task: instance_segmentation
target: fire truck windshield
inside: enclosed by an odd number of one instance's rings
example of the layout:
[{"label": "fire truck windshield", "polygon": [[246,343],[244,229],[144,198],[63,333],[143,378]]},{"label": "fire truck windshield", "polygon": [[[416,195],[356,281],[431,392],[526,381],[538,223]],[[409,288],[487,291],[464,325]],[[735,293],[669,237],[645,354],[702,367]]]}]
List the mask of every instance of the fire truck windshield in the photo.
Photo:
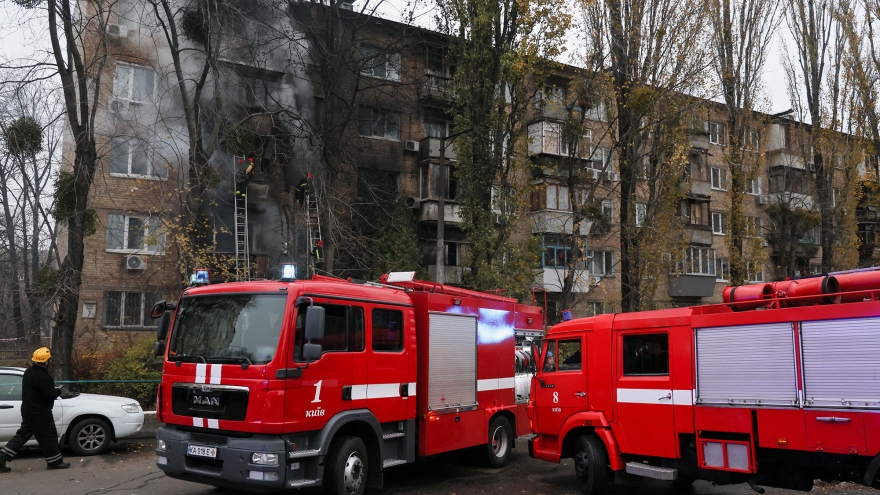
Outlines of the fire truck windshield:
[{"label": "fire truck windshield", "polygon": [[286,300],[284,295],[264,295],[231,294],[185,298],[182,300],[170,345],[169,360],[227,363],[265,364],[271,361],[275,356],[281,330]]}]

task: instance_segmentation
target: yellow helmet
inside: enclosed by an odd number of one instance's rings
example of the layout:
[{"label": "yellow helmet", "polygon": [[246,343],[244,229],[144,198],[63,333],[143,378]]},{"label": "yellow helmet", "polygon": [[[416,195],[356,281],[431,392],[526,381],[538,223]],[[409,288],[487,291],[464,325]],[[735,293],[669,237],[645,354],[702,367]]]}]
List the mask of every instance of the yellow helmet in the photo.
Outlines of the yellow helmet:
[{"label": "yellow helmet", "polygon": [[42,347],[33,352],[32,360],[37,363],[45,363],[51,358],[51,354],[50,349],[46,347]]}]

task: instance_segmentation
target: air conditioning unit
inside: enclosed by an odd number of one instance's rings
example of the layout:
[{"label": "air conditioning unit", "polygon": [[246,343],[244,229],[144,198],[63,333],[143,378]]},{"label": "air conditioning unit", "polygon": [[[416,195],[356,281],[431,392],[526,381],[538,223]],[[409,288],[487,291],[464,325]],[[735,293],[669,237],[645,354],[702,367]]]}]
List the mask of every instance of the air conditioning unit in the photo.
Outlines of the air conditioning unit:
[{"label": "air conditioning unit", "polygon": [[417,209],[420,207],[421,199],[418,197],[416,197],[411,196],[406,198],[406,205],[411,208],[413,209]]},{"label": "air conditioning unit", "polygon": [[602,175],[602,171],[591,168],[587,168],[586,171],[585,177],[586,179],[595,181],[599,180],[600,176]]},{"label": "air conditioning unit", "polygon": [[140,255],[128,255],[125,261],[127,270],[146,270],[147,266],[147,262],[145,257]]},{"label": "air conditioning unit", "polygon": [[419,141],[408,140],[406,141],[405,142],[405,150],[409,151],[418,152],[419,150]]},{"label": "air conditioning unit", "polygon": [[118,24],[107,24],[106,29],[106,33],[112,37],[119,38],[127,38],[128,29],[126,26]]},{"label": "air conditioning unit", "polygon": [[128,102],[123,100],[110,100],[108,103],[108,108],[111,113],[118,114],[122,114],[128,112]]},{"label": "air conditioning unit", "polygon": [[619,176],[616,172],[609,170],[604,172],[605,180],[610,181],[615,181],[619,180]]}]

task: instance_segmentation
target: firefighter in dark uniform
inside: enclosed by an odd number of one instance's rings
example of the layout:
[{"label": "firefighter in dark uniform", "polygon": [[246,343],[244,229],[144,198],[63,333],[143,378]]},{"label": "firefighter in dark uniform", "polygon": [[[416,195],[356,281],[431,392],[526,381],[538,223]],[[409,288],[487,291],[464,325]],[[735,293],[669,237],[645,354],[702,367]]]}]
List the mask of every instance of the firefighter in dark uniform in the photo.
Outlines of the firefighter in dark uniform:
[{"label": "firefighter in dark uniform", "polygon": [[36,437],[49,469],[65,469],[71,466],[68,462],[64,462],[59,448],[58,437],[52,412],[54,401],[61,395],[61,391],[55,387],[53,379],[48,370],[51,354],[49,348],[43,347],[34,352],[32,358],[33,364],[24,372],[22,386],[22,423],[15,435],[0,451],[0,472],[10,472],[5,463],[15,457],[20,449],[32,436]]}]

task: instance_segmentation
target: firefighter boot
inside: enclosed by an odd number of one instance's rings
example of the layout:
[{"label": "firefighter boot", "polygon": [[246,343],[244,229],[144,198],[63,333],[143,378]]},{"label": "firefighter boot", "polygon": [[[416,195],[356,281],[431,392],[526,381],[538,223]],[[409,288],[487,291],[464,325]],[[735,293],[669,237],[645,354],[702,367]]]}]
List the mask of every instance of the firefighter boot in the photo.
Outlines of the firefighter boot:
[{"label": "firefighter boot", "polygon": [[7,467],[6,462],[7,464],[7,457],[5,453],[0,452],[0,473],[6,473],[11,471],[11,468]]},{"label": "firefighter boot", "polygon": [[61,461],[54,464],[49,464],[47,465],[47,469],[66,469],[70,467],[72,465],[68,462],[64,462],[62,459]]}]

